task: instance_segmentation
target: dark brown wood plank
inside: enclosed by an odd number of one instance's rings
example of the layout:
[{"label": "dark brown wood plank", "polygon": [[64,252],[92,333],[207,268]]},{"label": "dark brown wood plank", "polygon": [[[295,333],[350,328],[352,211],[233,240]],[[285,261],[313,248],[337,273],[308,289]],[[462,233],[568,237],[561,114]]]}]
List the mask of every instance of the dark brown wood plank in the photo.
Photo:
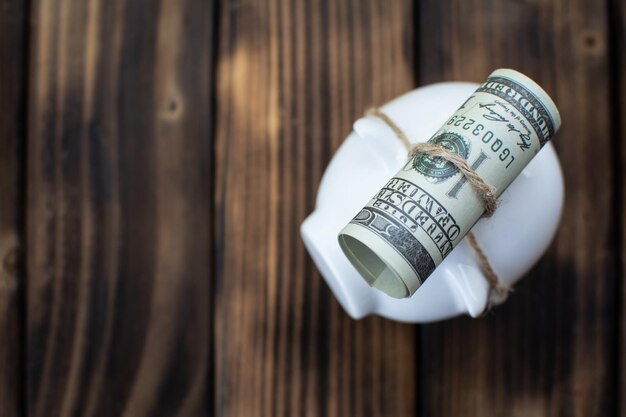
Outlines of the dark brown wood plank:
[{"label": "dark brown wood plank", "polygon": [[216,225],[219,271],[216,298],[216,415],[221,416],[415,416],[416,344],[414,327],[374,318],[356,322],[348,318],[331,295],[305,251],[299,237],[299,224],[313,208],[318,183],[330,156],[350,130],[353,121],[370,105],[379,104],[413,87],[410,19],[413,10],[410,2],[362,1],[334,1],[308,2],[275,0],[222,3],[218,80]]},{"label": "dark brown wood plank", "polygon": [[613,85],[611,92],[613,142],[616,149],[621,151],[618,157],[620,164],[619,181],[616,185],[616,190],[620,198],[617,207],[620,211],[621,229],[620,242],[621,246],[620,261],[619,265],[622,279],[621,302],[619,361],[620,369],[618,384],[619,404],[619,415],[626,417],[626,362],[624,362],[626,355],[626,286],[623,281],[626,276],[626,191],[623,187],[626,183],[626,147],[623,142],[626,137],[626,4],[620,0],[609,0],[609,14],[611,57],[611,81]]},{"label": "dark brown wood plank", "polygon": [[26,30],[26,3],[7,0],[0,0],[0,408],[2,416],[11,417],[23,415],[22,343],[24,326],[23,307],[24,276],[22,264],[23,252],[23,194],[25,100]]},{"label": "dark brown wood plank", "polygon": [[609,114],[609,81],[606,3],[601,1],[561,0],[550,2],[526,1],[429,1],[420,2],[420,83],[451,79],[481,81],[496,67],[512,67],[530,75],[552,94],[562,114],[563,126],[554,141],[562,162],[566,184],[566,199],[562,222],[556,241],[547,255],[519,285],[508,303],[481,320],[462,319],[423,327],[422,372],[422,416],[479,416],[496,415],[519,416],[606,416],[614,413],[617,400],[615,360],[617,305],[614,241],[614,177]]},{"label": "dark brown wood plank", "polygon": [[33,43],[30,76],[28,163],[28,373],[28,415],[33,416],[202,416],[210,414],[208,387],[211,357],[210,314],[212,179],[211,71],[213,14],[211,2],[199,0],[125,1],[35,0],[32,5]]}]

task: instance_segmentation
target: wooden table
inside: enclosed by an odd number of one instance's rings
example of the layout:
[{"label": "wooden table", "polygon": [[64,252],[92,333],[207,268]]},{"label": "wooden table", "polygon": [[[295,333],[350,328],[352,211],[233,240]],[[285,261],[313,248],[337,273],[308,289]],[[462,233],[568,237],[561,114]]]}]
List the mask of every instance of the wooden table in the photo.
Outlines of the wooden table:
[{"label": "wooden table", "polygon": [[[626,4],[621,0],[288,1],[120,0],[0,0],[0,416],[271,416],[626,416],[625,300],[622,259],[625,253],[626,109]],[[513,67],[533,77],[553,95],[562,112],[563,126],[555,141],[565,172],[567,194],[561,229],[549,252],[517,288],[511,300],[481,320],[461,318],[438,324],[411,327],[378,318],[351,321],[333,298],[299,240],[298,225],[313,208],[318,182],[329,159],[362,112],[416,86],[443,80],[480,81],[497,67]]]}]

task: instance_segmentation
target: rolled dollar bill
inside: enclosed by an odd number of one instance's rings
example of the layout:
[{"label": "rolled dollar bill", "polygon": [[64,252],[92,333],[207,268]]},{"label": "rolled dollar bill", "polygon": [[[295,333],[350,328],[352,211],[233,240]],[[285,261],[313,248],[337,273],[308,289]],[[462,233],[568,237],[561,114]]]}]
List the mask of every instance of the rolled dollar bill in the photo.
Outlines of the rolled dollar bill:
[{"label": "rolled dollar bill", "polygon": [[[470,230],[484,212],[483,201],[454,164],[443,159],[420,153],[412,157],[405,165],[367,204],[339,234],[339,244],[350,261],[369,284],[396,298],[410,297]],[[559,129],[561,122],[557,107],[545,91],[531,79],[511,69],[498,69],[480,86],[428,141],[462,157],[484,182],[492,187],[495,195],[499,196],[521,172],[526,165]]]}]

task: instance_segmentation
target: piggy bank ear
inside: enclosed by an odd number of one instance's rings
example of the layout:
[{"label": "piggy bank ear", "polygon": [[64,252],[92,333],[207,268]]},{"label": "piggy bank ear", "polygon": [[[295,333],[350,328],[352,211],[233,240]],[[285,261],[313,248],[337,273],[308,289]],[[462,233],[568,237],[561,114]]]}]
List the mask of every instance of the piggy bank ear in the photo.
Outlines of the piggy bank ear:
[{"label": "piggy bank ear", "polygon": [[448,284],[453,290],[455,297],[461,304],[465,306],[465,309],[470,316],[475,318],[481,316],[488,307],[490,287],[479,267],[471,264],[458,264],[456,273],[447,275]]},{"label": "piggy bank ear", "polygon": [[[479,317],[484,313],[489,305],[498,305],[505,301],[510,293],[506,288],[510,288],[512,281],[505,279],[511,277],[502,268],[500,263],[489,262],[491,269],[496,273],[500,288],[492,289],[490,282],[482,268],[478,259],[467,238],[464,238],[446,259],[444,271],[446,275],[448,285],[452,290],[458,303],[464,306],[464,310],[472,317]],[[503,258],[495,256],[492,248],[481,247],[488,259],[497,260]],[[482,226],[490,227],[486,221]]]},{"label": "piggy bank ear", "polygon": [[353,125],[353,129],[357,136],[363,140],[365,144],[377,153],[382,159],[395,168],[399,166],[399,162],[403,163],[406,161],[407,151],[400,140],[395,135],[391,129],[382,121],[373,117],[365,117],[357,120]]}]

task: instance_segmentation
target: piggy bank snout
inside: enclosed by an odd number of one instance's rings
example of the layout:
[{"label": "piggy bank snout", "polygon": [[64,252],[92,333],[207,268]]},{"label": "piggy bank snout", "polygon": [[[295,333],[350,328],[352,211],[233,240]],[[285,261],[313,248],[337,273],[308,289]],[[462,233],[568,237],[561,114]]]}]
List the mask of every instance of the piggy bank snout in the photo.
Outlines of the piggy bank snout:
[{"label": "piggy bank snout", "polygon": [[333,233],[324,223],[324,217],[318,212],[313,212],[302,224],[300,230],[302,238],[306,248],[332,292],[344,310],[354,319],[360,319],[374,311],[373,300],[370,292],[371,290],[360,277],[346,270],[346,260],[342,259],[343,255]]}]

